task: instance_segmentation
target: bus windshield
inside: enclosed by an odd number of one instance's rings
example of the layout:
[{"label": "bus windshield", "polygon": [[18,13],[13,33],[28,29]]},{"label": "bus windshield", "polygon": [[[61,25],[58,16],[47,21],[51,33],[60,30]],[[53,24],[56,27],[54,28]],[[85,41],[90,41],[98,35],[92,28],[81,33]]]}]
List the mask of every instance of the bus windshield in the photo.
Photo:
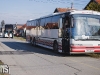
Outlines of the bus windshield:
[{"label": "bus windshield", "polygon": [[71,34],[73,35],[71,35],[73,39],[78,40],[100,40],[100,16],[98,15],[90,15],[82,14],[80,15],[73,15],[73,19],[74,17],[73,22],[74,26],[75,27],[71,28]]}]

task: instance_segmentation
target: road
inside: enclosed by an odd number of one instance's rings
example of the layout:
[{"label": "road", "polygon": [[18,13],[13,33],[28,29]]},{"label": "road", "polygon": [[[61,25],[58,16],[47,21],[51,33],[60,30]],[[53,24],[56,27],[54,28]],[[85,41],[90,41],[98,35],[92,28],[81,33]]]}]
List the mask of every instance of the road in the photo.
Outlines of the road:
[{"label": "road", "polygon": [[4,38],[0,38],[0,60],[1,60],[10,67],[10,74],[13,75],[100,75],[100,59],[89,57],[91,56],[83,55],[76,55],[66,56],[61,54],[55,53],[52,51],[51,50],[39,47],[34,47],[23,41],[16,40],[14,39]]}]

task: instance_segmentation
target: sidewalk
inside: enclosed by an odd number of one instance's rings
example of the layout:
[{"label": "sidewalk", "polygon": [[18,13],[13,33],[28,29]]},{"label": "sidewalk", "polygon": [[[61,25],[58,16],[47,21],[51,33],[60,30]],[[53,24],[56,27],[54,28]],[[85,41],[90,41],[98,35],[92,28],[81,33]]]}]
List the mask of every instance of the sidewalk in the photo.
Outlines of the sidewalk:
[{"label": "sidewalk", "polygon": [[26,56],[22,54],[23,55],[18,55],[15,53],[19,53],[14,50],[8,47],[0,42],[0,59],[3,63],[8,65],[10,69],[10,75],[33,75],[33,73],[31,73],[27,72],[24,68],[25,64],[26,65],[30,63],[27,63],[24,57]]},{"label": "sidewalk", "polygon": [[[55,68],[53,70],[52,68],[55,64],[46,60],[45,59],[40,57],[39,55],[43,56],[42,55],[44,54],[40,54],[32,52],[26,52],[28,51],[24,52],[22,51],[24,50],[20,50],[18,51],[13,49],[0,42],[0,60],[3,60],[1,61],[5,63],[3,64],[7,64],[9,66],[10,70],[10,75],[55,75],[55,74],[59,75],[59,72],[55,72]],[[58,70],[59,68],[59,66],[57,65],[54,67],[57,67]],[[27,47],[31,49],[30,47],[32,46],[27,46],[26,48],[27,50]],[[26,46],[27,45],[23,45],[22,47]],[[7,42],[6,42],[7,44],[9,43]],[[13,44],[12,44],[13,46],[15,45]],[[53,72],[50,72],[51,71]]]}]

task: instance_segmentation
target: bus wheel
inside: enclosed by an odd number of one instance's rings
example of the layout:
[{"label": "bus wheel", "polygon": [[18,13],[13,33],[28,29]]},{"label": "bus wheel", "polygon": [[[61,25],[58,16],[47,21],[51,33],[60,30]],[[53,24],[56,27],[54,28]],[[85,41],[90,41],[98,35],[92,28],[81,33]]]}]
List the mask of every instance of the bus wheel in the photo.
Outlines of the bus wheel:
[{"label": "bus wheel", "polygon": [[30,44],[33,45],[32,38],[30,38]]},{"label": "bus wheel", "polygon": [[53,50],[56,52],[58,52],[58,43],[55,41],[53,45]]},{"label": "bus wheel", "polygon": [[36,46],[36,41],[34,37],[33,42],[33,46]]},{"label": "bus wheel", "polygon": [[32,46],[33,44],[33,42],[31,38],[30,43]]}]

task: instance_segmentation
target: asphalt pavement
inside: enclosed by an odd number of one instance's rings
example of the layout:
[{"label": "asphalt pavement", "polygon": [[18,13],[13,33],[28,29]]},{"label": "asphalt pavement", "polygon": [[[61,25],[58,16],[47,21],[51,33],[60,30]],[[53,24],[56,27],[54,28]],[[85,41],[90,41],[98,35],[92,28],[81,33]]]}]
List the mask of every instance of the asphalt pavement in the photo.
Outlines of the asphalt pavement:
[{"label": "asphalt pavement", "polygon": [[51,50],[45,48],[39,47],[34,47],[27,43],[27,42],[9,38],[0,38],[0,60],[1,60],[6,64],[9,66],[10,70],[10,74],[13,75],[100,75],[100,59],[89,57],[91,56],[83,55],[76,55],[66,56],[61,54],[55,53]]}]

